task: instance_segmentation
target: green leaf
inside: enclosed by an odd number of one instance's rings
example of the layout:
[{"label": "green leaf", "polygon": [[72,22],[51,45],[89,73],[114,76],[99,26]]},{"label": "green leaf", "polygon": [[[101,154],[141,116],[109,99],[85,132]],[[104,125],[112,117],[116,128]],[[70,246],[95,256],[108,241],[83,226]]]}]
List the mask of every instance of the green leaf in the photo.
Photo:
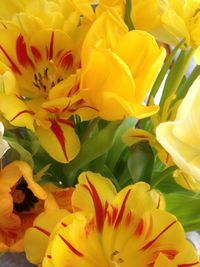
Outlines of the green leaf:
[{"label": "green leaf", "polygon": [[69,181],[70,184],[73,185],[78,171],[81,168],[102,155],[108,151],[112,145],[115,138],[115,134],[119,126],[119,122],[114,122],[112,123],[111,123],[106,127],[100,131],[95,135],[88,139],[82,144],[80,152],[75,159],[68,164],[64,166],[64,170],[65,175]]},{"label": "green leaf", "polygon": [[31,153],[27,150],[21,145],[19,143],[17,139],[13,137],[4,137],[5,140],[9,143],[10,147],[17,151],[19,154],[19,159],[23,161],[26,161],[33,169],[34,163]]},{"label": "green leaf", "polygon": [[173,175],[172,177],[174,170],[178,167],[174,166],[170,166],[172,167],[167,168],[164,170],[160,172],[154,172],[152,176],[150,184],[151,184],[151,186],[160,190],[163,192],[171,192],[169,191],[175,189],[176,192],[177,188],[177,187],[182,189],[174,180]]},{"label": "green leaf", "polygon": [[200,230],[200,194],[196,194],[188,191],[185,193],[175,193],[165,194],[164,196],[166,200],[167,207],[167,211],[175,215],[182,224],[186,232],[187,231],[191,231]]},{"label": "green leaf", "polygon": [[140,142],[133,146],[132,149],[131,154],[128,160],[128,168],[132,178],[134,182],[136,182],[140,180],[147,182],[149,182],[151,178],[154,162],[154,155],[152,150],[148,142]]},{"label": "green leaf", "polygon": [[112,172],[107,165],[104,164],[104,165],[100,173],[104,176],[110,179],[115,186],[118,192],[120,189],[121,189],[118,181]]},{"label": "green leaf", "polygon": [[135,125],[137,121],[136,119],[129,117],[124,120],[118,128],[115,137],[115,139],[111,148],[108,153],[106,162],[109,167],[113,172],[115,168],[115,167],[124,150],[127,146],[122,140],[122,136],[129,128],[133,128]]}]

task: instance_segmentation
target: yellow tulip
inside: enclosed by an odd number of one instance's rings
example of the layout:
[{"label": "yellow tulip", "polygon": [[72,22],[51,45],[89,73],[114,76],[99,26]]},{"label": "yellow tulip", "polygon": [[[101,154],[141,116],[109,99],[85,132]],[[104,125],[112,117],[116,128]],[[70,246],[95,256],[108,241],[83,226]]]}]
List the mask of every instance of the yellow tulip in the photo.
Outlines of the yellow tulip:
[{"label": "yellow tulip", "polygon": [[156,131],[157,139],[160,143],[171,156],[176,165],[184,172],[189,175],[193,176],[193,178],[200,182],[200,159],[199,154],[200,142],[199,111],[199,105],[200,95],[199,91],[200,87],[200,78],[197,78],[189,90],[187,94],[180,105],[178,109],[177,115],[175,120],[163,123],[158,126]]},{"label": "yellow tulip", "polygon": [[[131,18],[136,29],[147,31],[149,32],[161,24],[161,19],[162,9],[159,0],[147,0],[145,1],[141,0],[136,1],[132,1],[132,9]],[[123,19],[124,17],[126,0],[100,0],[95,2],[97,6],[95,10],[91,7],[91,1],[93,5],[95,1],[83,0],[81,2],[77,0],[72,0],[72,2],[76,8],[84,16],[91,21],[93,21],[100,15],[104,12],[109,10],[111,12],[117,12]]]},{"label": "yellow tulip", "polygon": [[19,2],[12,0],[8,2],[5,2],[0,11],[0,18],[3,20],[9,20],[13,22],[20,27],[22,31],[30,36],[34,32],[39,29],[51,28],[52,29],[62,29],[67,32],[71,32],[76,28],[79,23],[79,19],[80,15],[74,8],[72,4],[71,0],[66,1],[62,0],[31,0],[29,1],[23,0]]},{"label": "yellow tulip", "polygon": [[173,1],[171,0],[166,0],[165,3],[165,7],[164,12],[162,16],[162,20],[165,26],[170,33],[176,37],[182,39],[186,38],[187,44],[191,47],[195,48],[200,45],[199,30],[200,20],[199,11],[200,5],[200,1],[192,0],[186,0],[182,1],[178,0]]},{"label": "yellow tulip", "polygon": [[[88,172],[84,172],[79,178],[79,183],[74,192],[74,199],[72,196],[72,203],[80,210],[64,217],[60,209],[61,216],[57,212],[57,216],[63,218],[55,226],[53,231],[48,231],[48,221],[44,218],[53,218],[53,215],[43,213],[38,218],[37,223],[34,223],[35,227],[44,233],[37,240],[39,244],[48,244],[42,266],[46,267],[79,266],[88,267],[105,266],[132,266],[133,262],[137,266],[154,266],[158,267],[169,266],[200,266],[199,260],[195,250],[190,243],[186,241],[183,228],[174,216],[162,210],[163,206],[163,201],[160,195],[154,190],[150,190],[150,186],[142,182],[131,185],[116,193],[112,185],[109,180],[99,175]],[[37,259],[34,250],[38,243],[31,247],[28,242],[35,232],[30,228],[27,233],[27,251],[33,256],[28,259]],[[41,249],[44,253],[45,248],[41,245]],[[38,252],[40,259],[42,253]],[[83,200],[83,206],[80,205]],[[48,235],[48,241],[45,239]],[[84,205],[88,202],[88,206]]]},{"label": "yellow tulip", "polygon": [[0,82],[0,113],[13,125],[19,127],[26,127],[35,133],[44,149],[56,160],[65,163],[71,161],[78,153],[80,149],[80,141],[74,129],[74,125],[72,117],[76,114],[80,116],[82,120],[87,120],[96,116],[95,108],[89,106],[84,100],[79,88],[80,78],[80,74],[78,70],[80,67],[80,48],[84,35],[88,29],[79,28],[75,28],[71,36],[61,29],[42,29],[39,27],[32,31],[32,22],[34,25],[35,17],[29,19],[29,24],[25,23],[27,30],[25,31],[21,23],[19,27],[13,22],[4,21],[5,28],[0,28],[0,55],[1,57],[0,70],[1,77]]},{"label": "yellow tulip", "polygon": [[105,11],[92,25],[84,41],[82,51],[82,63],[81,90],[85,90],[86,100],[90,105],[96,109],[100,117],[107,120],[120,120],[128,116],[134,116],[138,118],[143,118],[152,115],[158,111],[158,107],[154,106],[144,106],[143,101],[150,90],[163,63],[165,56],[165,49],[159,48],[152,36],[142,31],[128,31],[126,26],[119,17]]}]

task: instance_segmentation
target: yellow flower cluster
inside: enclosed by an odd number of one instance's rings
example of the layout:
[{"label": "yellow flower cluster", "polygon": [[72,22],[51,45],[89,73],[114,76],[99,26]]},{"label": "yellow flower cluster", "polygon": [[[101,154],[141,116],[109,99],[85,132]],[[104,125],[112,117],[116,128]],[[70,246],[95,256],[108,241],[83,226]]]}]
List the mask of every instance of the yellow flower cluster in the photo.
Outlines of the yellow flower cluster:
[{"label": "yellow flower cluster", "polygon": [[[178,267],[200,267],[200,262],[195,250],[185,237],[184,229],[178,219],[182,222],[185,229],[197,229],[200,224],[200,217],[198,213],[188,228],[188,223],[195,211],[185,209],[186,219],[182,218],[182,214],[168,201],[171,193],[179,201],[181,193],[190,199],[199,213],[200,196],[188,191],[200,192],[200,127],[199,123],[200,105],[200,69],[197,65],[191,74],[185,74],[193,54],[198,65],[200,61],[200,0],[98,0],[39,0],[21,1],[9,0],[1,5],[0,14],[0,214],[0,252],[10,251],[15,252],[25,251],[29,261],[43,267]],[[162,83],[161,98],[157,101],[156,97]]]},{"label": "yellow flower cluster", "polygon": [[[71,161],[80,151],[80,141],[74,129],[74,116],[79,115],[82,121],[98,117],[108,120],[120,120],[128,116],[135,116],[139,118],[147,117],[158,111],[158,107],[154,106],[150,107],[143,106],[144,99],[153,84],[165,57],[165,50],[157,45],[154,38],[147,33],[138,31],[128,31],[127,27],[117,13],[104,12],[92,23],[79,20],[80,13],[75,9],[70,1],[49,1],[32,1],[17,5],[14,1],[3,8],[0,35],[1,80],[0,87],[0,113],[13,125],[19,127],[26,127],[35,133],[44,149],[56,160],[65,163]],[[11,16],[10,21],[6,20],[10,9],[14,12]]]}]

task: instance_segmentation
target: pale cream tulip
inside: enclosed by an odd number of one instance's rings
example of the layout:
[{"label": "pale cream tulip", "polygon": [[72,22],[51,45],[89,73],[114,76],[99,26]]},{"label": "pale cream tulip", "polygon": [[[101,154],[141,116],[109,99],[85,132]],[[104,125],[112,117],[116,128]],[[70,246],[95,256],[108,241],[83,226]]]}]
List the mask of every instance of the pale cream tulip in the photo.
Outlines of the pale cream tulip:
[{"label": "pale cream tulip", "polygon": [[178,110],[177,115],[175,121],[171,121],[160,124],[157,128],[156,132],[157,138],[160,143],[168,152],[172,157],[176,165],[187,174],[193,176],[196,180],[200,182],[200,77],[196,79],[196,80],[191,87],[182,102]]}]

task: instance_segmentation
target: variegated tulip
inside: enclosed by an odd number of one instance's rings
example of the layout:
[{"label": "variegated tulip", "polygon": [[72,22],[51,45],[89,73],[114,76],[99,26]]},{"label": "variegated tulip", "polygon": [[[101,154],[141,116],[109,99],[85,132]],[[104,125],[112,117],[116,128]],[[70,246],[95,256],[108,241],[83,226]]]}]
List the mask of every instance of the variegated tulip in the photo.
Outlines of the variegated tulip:
[{"label": "variegated tulip", "polygon": [[[58,161],[65,163],[73,159],[78,153],[80,149],[80,144],[79,139],[74,129],[73,115],[80,115],[82,120],[89,119],[94,117],[95,109],[88,106],[85,102],[79,88],[80,79],[78,70],[80,66],[80,48],[83,37],[86,30],[76,28],[71,36],[61,29],[41,28],[35,24],[35,18],[29,17],[29,23],[21,24],[27,27],[25,32],[22,27],[18,26],[13,22],[4,21],[1,25],[0,30],[0,56],[2,61],[0,71],[1,75],[0,88],[0,113],[13,125],[19,127],[26,127],[33,131],[38,136],[40,143],[51,156]],[[32,27],[36,28],[33,32]]]},{"label": "variegated tulip", "polygon": [[35,229],[30,228],[26,235],[28,255],[30,260],[36,257],[34,250],[37,243],[31,247],[28,242],[36,233],[35,228],[39,228],[37,236],[38,243],[43,244],[42,249],[43,253],[45,241],[48,235],[49,242],[43,262],[42,266],[46,267],[79,266],[89,267],[104,266],[132,266],[132,265],[144,267],[151,266],[157,267],[170,266],[174,267],[185,266],[200,266],[199,260],[194,248],[186,241],[183,228],[174,216],[168,213],[163,210],[163,200],[160,194],[155,191],[150,189],[149,185],[141,182],[127,187],[117,193],[109,180],[99,175],[88,172],[84,172],[79,178],[79,184],[77,185],[72,197],[72,201],[75,210],[80,210],[64,217],[61,210],[56,216],[63,218],[59,221],[57,219],[53,231],[48,227],[46,218],[51,218],[51,214],[44,213],[39,216],[34,224]]}]

